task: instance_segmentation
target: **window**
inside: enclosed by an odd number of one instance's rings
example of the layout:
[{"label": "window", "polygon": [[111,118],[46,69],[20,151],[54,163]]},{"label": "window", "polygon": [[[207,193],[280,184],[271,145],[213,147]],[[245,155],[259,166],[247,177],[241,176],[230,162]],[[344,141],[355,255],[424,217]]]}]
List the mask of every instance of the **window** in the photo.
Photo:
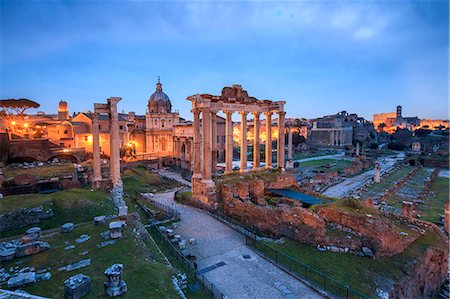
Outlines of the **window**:
[{"label": "window", "polygon": [[161,122],[161,127],[164,128],[165,126],[165,122],[163,119]]},{"label": "window", "polygon": [[68,134],[68,130],[64,130],[64,134]]},{"label": "window", "polygon": [[123,130],[123,126],[119,126],[119,129],[122,130]]},{"label": "window", "polygon": [[84,141],[88,141],[88,136],[84,136]]}]

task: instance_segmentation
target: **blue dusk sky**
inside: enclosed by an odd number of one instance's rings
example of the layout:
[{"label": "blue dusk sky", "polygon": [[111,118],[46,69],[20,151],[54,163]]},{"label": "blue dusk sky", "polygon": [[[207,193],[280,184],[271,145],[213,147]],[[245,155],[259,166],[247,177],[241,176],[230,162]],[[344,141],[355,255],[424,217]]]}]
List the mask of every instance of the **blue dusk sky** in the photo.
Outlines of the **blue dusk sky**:
[{"label": "blue dusk sky", "polygon": [[112,96],[123,97],[118,109],[144,114],[149,96],[154,92],[158,74],[175,110],[180,110],[181,116],[191,119],[190,103],[185,100],[187,96],[198,93],[220,94],[222,88],[237,83],[258,99],[286,100],[287,116],[312,118],[345,110],[372,119],[372,113],[395,111],[395,106],[402,105],[404,115],[425,118],[448,118],[449,76],[449,5],[447,0],[401,1],[146,1],[15,1],[1,1],[1,67],[0,92],[1,98],[30,98],[42,104],[40,110],[55,114],[59,99],[68,100],[70,112],[92,110],[94,102],[101,102]]}]

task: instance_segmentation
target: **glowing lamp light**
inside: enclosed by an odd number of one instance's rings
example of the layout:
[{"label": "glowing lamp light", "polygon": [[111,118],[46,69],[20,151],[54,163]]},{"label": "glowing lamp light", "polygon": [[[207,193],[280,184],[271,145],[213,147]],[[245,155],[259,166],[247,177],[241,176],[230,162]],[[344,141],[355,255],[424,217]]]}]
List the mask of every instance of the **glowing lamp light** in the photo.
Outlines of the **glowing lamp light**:
[{"label": "glowing lamp light", "polygon": [[24,123],[24,127],[27,128],[28,128],[29,124],[28,123]]},{"label": "glowing lamp light", "polygon": [[64,154],[65,153],[68,153],[70,151],[67,149],[63,149]]},{"label": "glowing lamp light", "polygon": [[17,124],[15,123],[17,122],[13,121],[10,123],[14,126]]}]

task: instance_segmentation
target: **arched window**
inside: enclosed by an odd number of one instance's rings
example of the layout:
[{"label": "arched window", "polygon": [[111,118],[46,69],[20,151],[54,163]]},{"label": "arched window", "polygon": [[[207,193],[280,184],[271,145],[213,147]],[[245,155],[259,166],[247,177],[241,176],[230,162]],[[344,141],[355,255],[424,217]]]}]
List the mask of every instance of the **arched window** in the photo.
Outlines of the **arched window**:
[{"label": "arched window", "polygon": [[165,120],[162,120],[161,123],[161,127],[164,128],[165,126]]}]

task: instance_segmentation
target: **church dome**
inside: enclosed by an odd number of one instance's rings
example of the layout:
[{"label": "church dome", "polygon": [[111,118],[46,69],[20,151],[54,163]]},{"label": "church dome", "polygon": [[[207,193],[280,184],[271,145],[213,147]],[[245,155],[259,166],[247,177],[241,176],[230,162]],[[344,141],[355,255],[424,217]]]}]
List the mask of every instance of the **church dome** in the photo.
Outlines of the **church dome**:
[{"label": "church dome", "polygon": [[161,85],[160,80],[158,77],[158,82],[156,85],[156,90],[150,97],[148,101],[148,109],[149,113],[171,113],[171,108],[172,108],[170,99],[167,94],[165,94],[162,90],[162,83]]}]

